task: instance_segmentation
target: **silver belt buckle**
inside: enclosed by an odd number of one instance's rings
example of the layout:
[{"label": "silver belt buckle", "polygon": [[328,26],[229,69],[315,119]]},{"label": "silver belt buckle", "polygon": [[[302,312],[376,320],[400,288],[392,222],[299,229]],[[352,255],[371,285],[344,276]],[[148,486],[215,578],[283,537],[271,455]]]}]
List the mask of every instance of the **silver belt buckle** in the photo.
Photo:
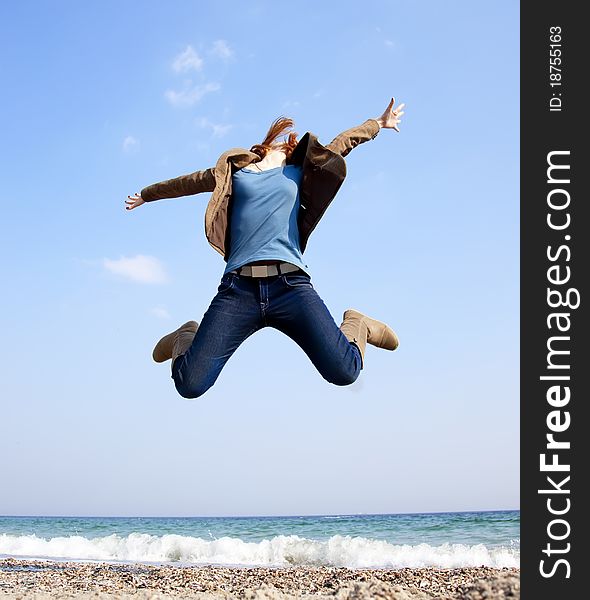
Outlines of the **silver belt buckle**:
[{"label": "silver belt buckle", "polygon": [[251,265],[251,276],[254,277],[267,277],[268,275],[268,266],[266,265]]}]

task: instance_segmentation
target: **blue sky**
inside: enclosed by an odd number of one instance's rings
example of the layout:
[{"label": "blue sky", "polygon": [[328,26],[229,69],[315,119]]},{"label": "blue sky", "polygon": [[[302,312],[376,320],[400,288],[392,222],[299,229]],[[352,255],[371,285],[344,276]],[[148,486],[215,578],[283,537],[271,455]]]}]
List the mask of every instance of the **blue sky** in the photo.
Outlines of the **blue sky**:
[{"label": "blue sky", "polygon": [[[282,2],[30,2],[3,4],[0,9],[2,229],[0,444],[3,459],[0,514],[129,515],[228,515],[378,513],[518,508],[519,504],[519,268],[518,264],[519,198],[519,18],[517,2],[367,2],[286,3]],[[216,290],[225,263],[204,239],[203,223],[208,194],[153,203],[127,213],[124,199],[151,183],[214,165],[221,151],[261,141],[271,121],[281,114],[293,117],[300,135],[312,130],[325,144],[342,130],[381,114],[392,95],[407,105],[399,134],[388,129],[347,156],[348,178],[310,240],[305,256],[316,288],[339,324],[343,310],[351,306],[392,325],[402,341],[395,354],[368,347],[365,368],[355,385],[343,389],[324,382],[302,351],[279,332],[267,328],[246,341],[228,363],[215,386],[199,400],[184,400],[175,391],[168,366],[151,362],[152,345],[164,334],[189,319],[200,320]]]}]

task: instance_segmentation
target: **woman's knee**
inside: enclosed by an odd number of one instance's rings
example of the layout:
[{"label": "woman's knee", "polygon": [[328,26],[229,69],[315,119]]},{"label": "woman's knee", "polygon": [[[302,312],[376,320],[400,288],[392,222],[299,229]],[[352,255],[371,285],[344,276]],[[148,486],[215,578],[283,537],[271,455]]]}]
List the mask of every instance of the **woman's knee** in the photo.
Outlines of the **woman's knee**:
[{"label": "woman's knee", "polygon": [[212,382],[206,380],[201,378],[191,377],[186,378],[179,374],[176,376],[172,376],[178,393],[184,398],[189,399],[195,399],[205,394],[212,386]]},{"label": "woman's knee", "polygon": [[324,377],[327,381],[335,385],[340,386],[345,386],[350,385],[356,381],[360,373],[360,369],[354,369],[356,370],[340,371],[335,373],[325,374]]},{"label": "woman's knee", "polygon": [[172,372],[171,376],[178,392],[183,398],[190,399],[198,398],[211,388],[216,378],[212,376],[211,372],[201,369],[191,368],[183,357],[178,357],[172,365]]},{"label": "woman's knee", "polygon": [[[344,360],[323,365],[319,369],[324,379],[333,384],[339,386],[345,386],[350,385],[357,380],[363,367],[360,353],[358,350],[351,355],[347,355],[350,360]],[[353,344],[353,348],[357,349]]]}]

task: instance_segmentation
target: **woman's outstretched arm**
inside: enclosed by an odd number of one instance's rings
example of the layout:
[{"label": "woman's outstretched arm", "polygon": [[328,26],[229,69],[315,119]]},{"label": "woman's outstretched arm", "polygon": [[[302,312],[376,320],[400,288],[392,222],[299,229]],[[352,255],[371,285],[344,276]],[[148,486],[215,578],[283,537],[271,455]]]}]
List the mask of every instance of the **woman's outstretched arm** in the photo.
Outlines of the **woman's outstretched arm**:
[{"label": "woman's outstretched arm", "polygon": [[215,184],[214,168],[210,168],[205,170],[199,171],[150,185],[140,191],[133,196],[128,196],[128,200],[125,201],[127,210],[131,210],[147,202],[165,198],[172,198],[200,193],[214,190]]},{"label": "woman's outstretched arm", "polygon": [[401,104],[396,108],[394,108],[395,100],[393,97],[384,112],[378,119],[368,119],[360,125],[347,130],[341,133],[328,144],[327,148],[339,154],[344,157],[358,144],[375,138],[381,128],[391,128],[399,132],[398,126],[400,122],[400,118],[403,113],[402,109],[405,105]]}]

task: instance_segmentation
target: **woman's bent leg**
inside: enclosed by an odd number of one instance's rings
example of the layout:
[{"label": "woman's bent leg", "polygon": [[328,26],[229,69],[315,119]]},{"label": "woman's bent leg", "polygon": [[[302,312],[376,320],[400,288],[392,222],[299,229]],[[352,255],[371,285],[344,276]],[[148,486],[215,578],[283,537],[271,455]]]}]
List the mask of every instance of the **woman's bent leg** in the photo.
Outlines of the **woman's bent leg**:
[{"label": "woman's bent leg", "polygon": [[303,349],[324,379],[336,385],[349,385],[357,379],[363,366],[359,348],[353,343],[349,342],[334,320],[325,304],[319,296],[306,276],[285,275],[279,278],[274,286],[267,318],[268,324],[289,336]]},{"label": "woman's bent leg", "polygon": [[217,294],[212,301],[199,326],[192,344],[184,355],[178,357],[172,366],[172,375],[176,388],[180,395],[186,398],[196,398],[204,394],[215,382],[226,363],[242,342],[262,326],[259,303],[256,297],[256,289],[245,278],[230,274],[223,277]]}]

